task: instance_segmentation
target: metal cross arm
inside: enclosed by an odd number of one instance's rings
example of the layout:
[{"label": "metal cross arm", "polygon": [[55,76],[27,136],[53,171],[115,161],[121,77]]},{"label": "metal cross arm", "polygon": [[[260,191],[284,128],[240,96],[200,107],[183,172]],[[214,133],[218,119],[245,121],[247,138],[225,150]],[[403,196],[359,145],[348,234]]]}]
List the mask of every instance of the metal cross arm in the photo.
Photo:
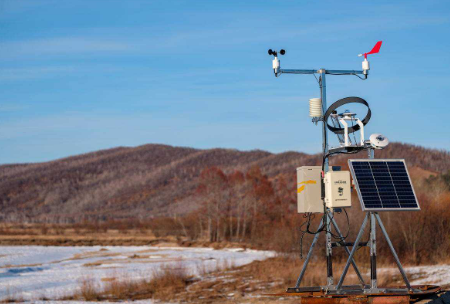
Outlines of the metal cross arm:
[{"label": "metal cross arm", "polygon": [[319,73],[320,70],[316,70],[312,69],[311,70],[301,69],[276,69],[278,70],[274,70],[275,74],[275,76],[278,76],[282,74],[314,74]]},{"label": "metal cross arm", "polygon": [[326,74],[335,75],[353,75],[364,74],[364,71],[360,70],[325,70]]},{"label": "metal cross arm", "polygon": [[329,70],[321,69],[317,70],[311,69],[285,69],[277,68],[279,69],[274,69],[275,76],[277,77],[282,74],[320,74],[325,71],[325,74],[334,75],[364,75],[368,75],[363,73],[365,72],[361,70]]},{"label": "metal cross arm", "polygon": [[370,65],[367,59],[367,55],[378,53],[381,47],[382,41],[379,41],[371,51],[357,56],[364,56],[364,60],[362,63],[362,70],[329,70],[325,71],[324,69],[317,70],[295,69],[281,69],[280,62],[278,58],[278,54],[285,55],[286,51],[282,48],[279,52],[275,50],[269,49],[268,52],[269,55],[274,57],[272,62],[272,66],[275,76],[277,77],[283,73],[288,74],[319,74],[342,75],[363,75],[366,80],[370,69]]}]

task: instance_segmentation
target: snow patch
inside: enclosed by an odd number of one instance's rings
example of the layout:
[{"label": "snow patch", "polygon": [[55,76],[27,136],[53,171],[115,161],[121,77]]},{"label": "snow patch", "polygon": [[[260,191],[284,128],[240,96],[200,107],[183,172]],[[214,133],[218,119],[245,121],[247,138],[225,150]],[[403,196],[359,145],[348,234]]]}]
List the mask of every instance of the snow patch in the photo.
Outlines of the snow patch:
[{"label": "snow patch", "polygon": [[[0,300],[9,296],[22,297],[28,300],[32,300],[42,297],[56,298],[74,293],[79,287],[82,280],[92,280],[101,287],[105,282],[101,280],[114,277],[118,278],[137,279],[149,278],[156,273],[164,266],[182,266],[189,274],[199,276],[205,271],[213,271],[223,263],[229,263],[235,266],[242,266],[256,260],[262,260],[274,256],[275,252],[253,250],[233,249],[215,250],[211,248],[158,247],[144,246],[100,246],[86,247],[0,246]],[[146,250],[152,251],[150,255],[144,255]],[[60,303],[55,301],[45,303]],[[131,258],[138,255],[140,258]],[[36,301],[32,303],[44,303]]]},{"label": "snow patch", "polygon": [[[408,267],[404,267],[411,284],[414,285],[423,285],[427,284],[440,285],[446,285],[450,284],[450,265],[442,264],[444,265],[431,265]],[[397,268],[381,268],[378,272],[386,272],[394,274],[395,273],[399,273]]]}]

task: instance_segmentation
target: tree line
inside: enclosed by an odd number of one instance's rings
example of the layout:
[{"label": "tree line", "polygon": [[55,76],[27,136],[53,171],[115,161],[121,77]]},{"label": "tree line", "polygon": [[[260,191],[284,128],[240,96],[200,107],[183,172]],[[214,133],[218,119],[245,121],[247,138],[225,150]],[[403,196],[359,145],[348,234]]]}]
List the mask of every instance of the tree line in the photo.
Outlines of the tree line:
[{"label": "tree line", "polygon": [[[240,242],[278,251],[299,253],[302,234],[300,228],[305,221],[304,215],[297,213],[295,175],[270,178],[262,173],[256,165],[246,172],[234,171],[227,174],[217,167],[206,168],[201,173],[194,197],[199,203],[198,209],[182,217],[178,216],[153,220],[152,231],[162,234],[175,234],[193,240],[202,240],[210,242]],[[421,208],[419,212],[380,212],[381,217],[400,256],[412,263],[437,262],[448,259],[450,250],[450,177],[450,173],[432,175],[428,177],[412,176],[415,189]],[[349,240],[354,239],[359,229],[363,216],[355,191],[353,191],[352,208],[348,209],[350,225],[348,228],[345,216],[341,214],[335,216],[343,232],[349,229]],[[390,261],[391,257],[386,241],[379,235],[379,255]],[[303,248],[310,244],[313,236],[305,236]],[[312,225],[316,228],[322,215],[316,215]],[[335,250],[335,257],[346,258],[343,251]],[[324,250],[319,246],[318,251]],[[368,238],[368,228],[366,232]]]}]

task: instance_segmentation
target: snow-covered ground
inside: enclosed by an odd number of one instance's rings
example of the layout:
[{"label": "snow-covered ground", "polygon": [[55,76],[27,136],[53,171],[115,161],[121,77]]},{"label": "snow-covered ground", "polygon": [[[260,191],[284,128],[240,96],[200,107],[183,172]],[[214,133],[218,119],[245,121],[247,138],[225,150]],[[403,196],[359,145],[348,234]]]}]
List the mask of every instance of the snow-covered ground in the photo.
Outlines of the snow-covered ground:
[{"label": "snow-covered ground", "polygon": [[262,260],[274,255],[274,252],[234,249],[214,250],[210,248],[176,248],[170,247],[130,246],[58,247],[28,246],[0,246],[0,300],[10,296],[28,299],[37,299],[45,296],[55,299],[74,292],[78,289],[83,280],[93,280],[98,284],[102,284],[102,279],[115,278],[137,279],[142,278],[149,278],[164,265],[185,268],[190,274],[197,275],[202,272],[215,269],[226,264],[238,266],[246,264],[256,260]]},{"label": "snow-covered ground", "polygon": [[[29,300],[38,299],[44,297],[55,299],[76,292],[84,280],[92,280],[99,285],[109,278],[137,279],[144,278],[149,278],[164,266],[183,267],[188,273],[199,276],[202,272],[211,271],[226,265],[240,266],[256,260],[262,260],[274,255],[274,252],[237,249],[214,250],[210,248],[183,248],[139,246],[131,247],[127,246],[61,247],[27,246],[0,246],[0,300],[9,297],[24,298]],[[450,284],[450,265],[437,265],[433,266],[405,267],[412,284],[429,284],[446,285]],[[398,273],[398,269],[390,268],[383,268],[380,272]],[[59,303],[45,301],[46,304]],[[37,301],[33,303],[45,303]],[[141,303],[150,303],[146,301]]]},{"label": "snow-covered ground", "polygon": [[[442,286],[450,284],[450,265],[442,264],[440,265],[430,265],[410,267],[404,267],[407,274],[408,278],[413,285],[423,285],[427,284],[438,285]],[[398,268],[381,268],[378,272],[387,272],[393,274],[399,274]]]}]

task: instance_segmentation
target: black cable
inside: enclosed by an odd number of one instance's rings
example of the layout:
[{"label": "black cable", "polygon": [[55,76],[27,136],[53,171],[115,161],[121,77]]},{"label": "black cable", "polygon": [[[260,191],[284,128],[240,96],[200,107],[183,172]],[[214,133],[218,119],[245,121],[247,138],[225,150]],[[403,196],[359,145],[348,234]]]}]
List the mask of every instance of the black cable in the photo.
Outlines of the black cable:
[{"label": "black cable", "polygon": [[[316,216],[311,213],[306,213],[303,217],[308,219],[300,226],[300,230],[302,234],[301,236],[300,243],[300,251],[301,249],[300,256],[302,260],[303,258],[303,240],[304,236],[306,233],[310,234],[314,234],[314,235],[323,231],[323,229],[324,225],[322,223],[322,226],[318,228],[318,230],[314,232],[310,231],[310,229],[311,221],[314,220],[315,217]],[[302,230],[302,228],[305,224],[307,225],[305,230]],[[311,217],[312,215],[312,219]]]},{"label": "black cable", "polygon": [[[325,217],[329,215],[326,211],[325,201],[324,203],[324,214],[322,217],[322,225],[315,231],[310,231],[311,222],[316,217],[311,213],[306,213],[303,217],[308,219],[300,226],[301,235],[300,242],[300,256],[303,260],[303,240],[306,233],[315,235],[322,232],[330,233],[331,236],[338,241],[341,245],[345,245],[345,241],[349,234],[350,230],[350,223],[347,211],[344,209],[347,221],[347,232],[345,236],[341,236],[333,233],[330,226],[334,218],[333,214],[328,225],[326,223]],[[355,154],[361,151],[362,150],[346,151],[342,151],[329,153],[325,154],[322,160],[322,172],[324,172],[324,168],[325,160],[329,157],[333,155],[342,154]],[[306,229],[302,231],[302,227],[306,225]],[[323,176],[322,178],[322,185],[323,183]]]},{"label": "black cable", "polygon": [[[334,238],[342,241],[346,241],[345,240],[349,235],[350,230],[350,226],[349,219],[347,211],[346,211],[344,207],[343,209],[346,215],[347,223],[347,232],[345,236],[343,236],[337,235],[331,232],[331,230],[330,228],[328,232],[332,235],[331,236]],[[330,222],[332,222],[334,218],[334,215],[333,215]]]},{"label": "black cable", "polygon": [[313,75],[315,78],[318,84],[320,85],[320,83],[318,79],[314,73]]},{"label": "black cable", "polygon": [[332,75],[347,75],[348,76],[355,75],[357,74],[351,73],[352,74],[346,73],[333,73],[327,72],[327,74]]},{"label": "black cable", "polygon": [[[320,227],[315,231],[311,231],[310,229],[311,221],[314,220],[315,216],[315,214],[313,218],[311,218],[311,214],[313,213],[309,213],[307,224],[305,232],[309,234],[316,234],[321,232],[325,230],[325,225],[323,222],[321,227]],[[324,218],[325,214],[323,217]]]},{"label": "black cable", "polygon": [[[315,235],[324,231],[326,231],[324,222],[324,218],[325,214],[322,218],[322,223],[321,227],[318,228],[317,231],[311,231],[310,229],[311,221],[315,219],[315,215],[311,213],[306,213],[303,217],[308,219],[300,226],[300,230],[302,234],[300,240],[300,256],[302,260],[303,258],[303,240],[304,236],[306,233],[310,234]],[[302,227],[305,226],[306,224],[306,229],[302,231]]]},{"label": "black cable", "polygon": [[[302,234],[301,233],[300,244],[300,258],[303,259],[303,240],[304,236],[306,233],[306,231],[303,231],[302,228],[307,222],[305,220],[305,222],[301,224],[299,229]],[[302,216],[305,218],[307,218],[309,213],[306,213]]]},{"label": "black cable", "polygon": [[[333,238],[341,240],[339,242],[339,243],[343,243],[348,236],[350,231],[350,224],[348,214],[346,210],[344,209],[346,215],[347,221],[347,232],[345,236],[346,237],[342,237],[333,233],[329,227],[324,222],[320,228],[315,232],[314,233],[309,231],[310,221],[311,220],[308,220],[307,225],[307,229],[305,233],[316,234],[321,232],[324,231],[330,234]],[[325,160],[329,157],[333,155],[340,154],[355,154],[361,151],[362,149],[361,150],[349,151],[342,151],[329,153],[325,155],[324,156],[322,162],[322,172],[324,172],[324,168]],[[325,204],[324,202],[325,211],[324,213],[323,220],[325,220],[325,216],[327,216]],[[334,219],[334,215],[333,215],[331,220],[330,222]],[[304,235],[303,233],[302,237],[302,239]],[[322,182],[323,184],[323,180],[322,178]]]},{"label": "black cable", "polygon": [[358,153],[364,149],[365,148],[362,148],[357,150],[351,151],[342,151],[334,152],[326,154],[323,158],[322,167],[322,171],[324,171],[324,167],[325,159],[333,155],[342,154],[354,154]]},{"label": "black cable", "polygon": [[352,74],[362,80],[367,80],[367,78],[361,77],[359,75],[355,74]]},{"label": "black cable", "polygon": [[359,78],[361,80],[366,80],[367,78],[359,76],[359,75],[355,73],[351,74],[335,73],[327,73],[330,75],[344,75],[355,76]]},{"label": "black cable", "polygon": [[[345,216],[346,214],[347,226],[347,231],[345,235],[346,236],[337,235],[332,232],[330,227],[332,222],[334,218],[334,215],[332,215],[330,221],[329,226],[323,223],[321,227],[315,232],[311,232],[309,229],[311,222],[315,217],[315,214],[311,219],[312,213],[308,213],[303,216],[304,218],[308,218],[308,220],[303,223],[300,227],[301,234],[300,243],[300,256],[302,260],[303,258],[303,240],[306,233],[311,234],[316,234],[324,231],[325,232],[330,233],[330,235],[342,245],[345,246],[345,241],[349,235],[350,229],[350,223],[348,214],[346,210],[344,208]],[[303,225],[307,225],[307,229],[306,230],[302,230]],[[326,227],[328,229],[323,229]],[[326,215],[325,213],[324,218]]]}]

